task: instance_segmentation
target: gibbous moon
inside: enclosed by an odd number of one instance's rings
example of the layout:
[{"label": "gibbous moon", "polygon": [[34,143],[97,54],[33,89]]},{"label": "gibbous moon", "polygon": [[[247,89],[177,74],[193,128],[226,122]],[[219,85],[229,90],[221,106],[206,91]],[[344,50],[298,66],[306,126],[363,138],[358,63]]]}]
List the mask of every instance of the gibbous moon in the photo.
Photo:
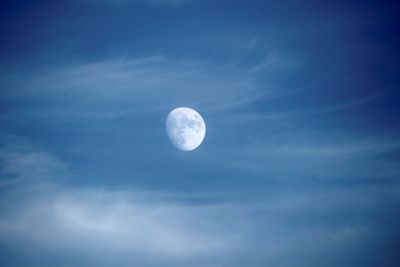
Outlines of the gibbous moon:
[{"label": "gibbous moon", "polygon": [[169,138],[173,145],[179,149],[186,151],[190,151],[196,149],[202,142],[205,136],[206,130],[205,122],[201,116],[198,112],[192,109],[185,107],[181,107],[175,109],[170,112],[167,118],[166,123],[166,131]]}]

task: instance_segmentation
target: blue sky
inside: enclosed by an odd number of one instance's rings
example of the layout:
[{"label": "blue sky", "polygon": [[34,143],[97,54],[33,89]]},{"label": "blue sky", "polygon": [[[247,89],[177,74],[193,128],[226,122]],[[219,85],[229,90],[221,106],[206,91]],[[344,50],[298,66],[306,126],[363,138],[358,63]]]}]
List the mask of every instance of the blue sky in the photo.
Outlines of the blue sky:
[{"label": "blue sky", "polygon": [[[211,267],[262,266],[398,266],[400,189],[399,62],[399,6],[392,1],[230,1],[166,0],[72,0],[64,1],[2,1],[0,22],[0,266],[206,266]],[[165,132],[165,120],[170,110],[180,106],[195,108],[203,117],[207,126],[207,134],[201,146],[192,152],[179,151],[171,145]]]}]

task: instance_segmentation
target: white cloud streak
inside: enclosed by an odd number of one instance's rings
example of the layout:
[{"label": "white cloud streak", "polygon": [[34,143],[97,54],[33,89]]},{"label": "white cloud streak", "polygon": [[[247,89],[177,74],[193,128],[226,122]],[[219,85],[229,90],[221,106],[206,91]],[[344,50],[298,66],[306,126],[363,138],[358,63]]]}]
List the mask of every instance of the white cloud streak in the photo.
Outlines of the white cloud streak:
[{"label": "white cloud streak", "polygon": [[[11,75],[2,82],[13,89],[3,93],[5,97],[13,98],[21,94],[25,97],[56,96],[60,99],[70,100],[76,99],[76,102],[80,103],[79,108],[96,104],[106,105],[117,100],[123,108],[108,110],[95,110],[97,119],[103,114],[106,118],[135,112],[139,110],[144,111],[169,108],[179,105],[200,106],[203,111],[218,110],[224,110],[248,103],[266,92],[260,92],[255,83],[254,76],[251,72],[241,72],[233,67],[212,67],[205,62],[187,61],[172,61],[162,57],[150,57],[133,60],[112,60],[47,69],[43,69],[33,74],[28,75],[22,72]],[[94,113],[90,109],[80,112],[84,117]],[[72,110],[72,115],[77,112]]]},{"label": "white cloud streak", "polygon": [[[66,166],[47,153],[27,146],[12,146],[0,152],[2,186],[8,186],[8,193],[4,193],[0,202],[0,239],[2,244],[13,244],[18,240],[18,253],[30,251],[37,253],[45,253],[51,251],[56,254],[61,254],[65,251],[80,257],[89,257],[90,261],[98,263],[110,260],[122,264],[131,264],[135,263],[162,266],[181,261],[191,261],[233,253],[245,240],[245,234],[236,231],[239,224],[234,222],[241,216],[230,204],[212,204],[196,205],[180,201],[172,195],[135,189],[117,190],[88,187],[77,187],[62,185],[57,178]],[[12,179],[7,176],[13,174]]]},{"label": "white cloud streak", "polygon": [[[13,247],[15,252],[21,255],[40,254],[45,259],[48,253],[52,255],[68,255],[80,259],[81,265],[96,266],[118,265],[161,266],[241,266],[255,262],[275,265],[286,261],[290,265],[308,266],[307,261],[303,261],[304,257],[320,261],[325,257],[326,250],[340,257],[344,250],[362,250],[367,242],[374,242],[380,233],[387,239],[387,233],[374,230],[368,222],[363,223],[338,215],[343,212],[358,213],[362,218],[374,212],[385,203],[395,208],[399,194],[398,187],[374,187],[345,189],[331,188],[324,191],[307,190],[300,192],[285,191],[277,196],[267,196],[261,201],[197,204],[177,198],[174,194],[166,194],[135,189],[116,190],[93,187],[75,187],[60,184],[57,180],[39,180],[43,173],[53,173],[58,167],[52,163],[58,161],[45,153],[31,150],[9,160],[9,156],[2,157],[2,165],[17,172],[20,177],[30,174],[37,183],[23,184],[13,188],[0,199],[0,240],[3,245]],[[48,155],[34,160],[25,160],[33,155]],[[390,199],[380,199],[383,190]],[[332,217],[335,223],[325,224]],[[47,165],[48,171],[34,171],[38,169],[46,169]]]},{"label": "white cloud streak", "polygon": [[13,146],[15,145],[0,149],[0,162],[2,162],[2,167],[0,171],[1,178],[0,185],[8,185],[18,183],[29,184],[41,181],[49,181],[54,179],[66,170],[67,168],[66,164],[56,159],[49,154],[43,151],[37,150],[25,145]]},{"label": "white cloud streak", "polygon": [[198,207],[165,201],[155,200],[148,196],[131,191],[123,192],[91,189],[87,190],[76,190],[65,188],[46,188],[14,204],[12,212],[3,217],[0,224],[0,232],[3,237],[23,239],[25,242],[39,244],[46,249],[57,247],[61,250],[68,249],[77,252],[83,250],[89,253],[94,249],[106,253],[117,254],[122,252],[135,255],[152,253],[156,253],[163,259],[180,257],[187,258],[194,258],[207,256],[231,250],[240,238],[222,226],[218,213],[227,211],[227,207],[215,206]]}]

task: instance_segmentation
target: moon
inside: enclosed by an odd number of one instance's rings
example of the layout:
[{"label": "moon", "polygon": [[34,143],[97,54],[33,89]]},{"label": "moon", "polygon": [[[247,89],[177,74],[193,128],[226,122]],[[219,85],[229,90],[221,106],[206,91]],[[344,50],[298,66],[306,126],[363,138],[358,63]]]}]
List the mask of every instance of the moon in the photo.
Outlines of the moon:
[{"label": "moon", "polygon": [[169,138],[172,144],[177,148],[181,150],[187,151],[191,151],[195,149],[203,142],[205,135],[206,131],[206,127],[205,123],[203,119],[199,113],[193,109],[185,107],[176,108],[170,112],[166,120],[166,131]]}]

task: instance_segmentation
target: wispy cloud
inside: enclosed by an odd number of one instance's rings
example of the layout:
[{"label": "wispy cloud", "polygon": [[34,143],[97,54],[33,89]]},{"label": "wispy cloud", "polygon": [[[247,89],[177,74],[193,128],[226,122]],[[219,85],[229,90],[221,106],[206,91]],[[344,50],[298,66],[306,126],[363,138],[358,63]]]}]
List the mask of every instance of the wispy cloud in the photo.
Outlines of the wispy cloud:
[{"label": "wispy cloud", "polygon": [[12,98],[22,94],[26,97],[48,97],[57,96],[57,99],[65,99],[62,105],[75,104],[75,108],[70,113],[77,114],[76,104],[84,116],[93,113],[88,107],[95,105],[100,108],[118,100],[118,108],[102,110],[96,109],[96,117],[104,113],[107,118],[112,114],[124,114],[141,110],[157,110],[172,107],[178,105],[186,105],[194,107],[201,107],[203,111],[212,110],[222,110],[234,107],[255,99],[262,93],[255,84],[254,77],[233,67],[217,66],[211,66],[205,62],[178,60],[170,60],[163,57],[149,57],[133,60],[113,60],[75,65],[41,70],[34,73],[17,73],[4,80],[5,86],[12,87],[13,91],[4,92],[4,97]]},{"label": "wispy cloud", "polygon": [[288,132],[270,133],[265,137],[260,137],[244,141],[239,140],[235,143],[241,150],[231,150],[227,154],[225,150],[217,149],[210,149],[208,157],[202,160],[208,160],[212,166],[222,166],[228,169],[241,171],[266,176],[270,179],[285,180],[289,179],[302,180],[313,179],[343,181],[358,180],[362,179],[380,181],[385,184],[388,179],[392,180],[399,176],[400,172],[397,159],[385,156],[398,152],[400,148],[400,143],[392,136],[361,137],[356,135],[321,131],[304,130],[297,132]]},{"label": "wispy cloud", "polygon": [[[76,187],[60,183],[56,179],[49,181],[41,180],[42,174],[51,172],[60,167],[54,166],[55,159],[48,155],[45,160],[28,160],[29,164],[25,164],[26,158],[47,153],[32,150],[20,153],[14,160],[3,160],[2,165],[9,169],[16,165],[26,167],[16,175],[23,177],[29,174],[36,182],[15,187],[0,200],[0,235],[3,246],[12,246],[15,253],[30,258],[31,253],[41,255],[41,262],[50,258],[47,254],[72,256],[88,266],[118,265],[123,266],[137,265],[156,266],[204,266],[242,266],[249,263],[260,262],[276,265],[282,261],[290,265],[309,266],[305,257],[314,261],[323,261],[327,251],[339,258],[344,255],[356,258],[357,252],[350,256],[343,251],[361,252],[372,246],[366,244],[380,240],[382,245],[396,238],[390,235],[393,225],[387,230],[378,230],[373,226],[383,224],[378,217],[371,222],[365,220],[369,213],[374,213],[386,203],[390,208],[381,216],[385,217],[397,207],[398,187],[381,185],[355,188],[342,188],[332,187],[323,191],[310,189],[299,191],[286,190],[256,201],[210,201],[199,204],[184,200],[172,194],[128,188],[124,189],[106,189],[96,186]],[[343,213],[357,214],[356,218],[337,216]],[[388,198],[380,198],[383,191]],[[37,167],[45,170],[36,173]]]},{"label": "wispy cloud", "polygon": [[[40,254],[50,250],[57,254],[63,254],[63,251],[88,258],[97,263],[111,261],[122,264],[149,264],[157,266],[166,266],[179,260],[192,261],[231,253],[237,249],[237,244],[244,243],[246,234],[237,232],[239,224],[233,222],[226,226],[227,221],[235,221],[240,217],[239,213],[231,210],[232,206],[228,204],[214,203],[198,205],[183,201],[171,194],[167,194],[135,189],[117,190],[88,187],[75,187],[62,184],[61,179],[57,179],[65,165],[45,152],[26,147],[1,151],[0,156],[2,185],[8,187],[9,193],[3,195],[0,205],[0,234],[2,243],[11,244],[16,240],[20,240],[17,250],[21,253],[34,250]],[[12,174],[12,180],[7,177]],[[148,257],[153,254],[158,257]]]},{"label": "wispy cloud", "polygon": [[373,102],[378,100],[386,94],[384,93],[379,93],[355,99],[347,100],[340,102],[322,106],[313,106],[305,108],[299,109],[293,109],[289,107],[282,109],[268,111],[261,114],[257,113],[242,114],[238,117],[248,122],[261,121],[267,122],[268,121],[289,120],[306,118],[311,116],[316,117],[321,117],[326,115],[330,113],[346,111],[350,111],[353,109],[359,108],[373,103]]},{"label": "wispy cloud", "polygon": [[56,159],[49,154],[43,151],[37,150],[29,146],[23,145],[13,145],[1,148],[0,150],[0,160],[2,167],[0,170],[0,185],[9,185],[17,183],[22,185],[31,184],[38,182],[49,181],[55,179],[67,169],[66,164]]},{"label": "wispy cloud", "polygon": [[334,144],[312,144],[312,143],[300,145],[293,144],[279,147],[276,152],[286,153],[288,154],[297,155],[310,156],[314,155],[320,157],[329,157],[333,158],[337,157],[346,158],[353,156],[359,157],[362,156],[374,156],[396,150],[400,149],[400,142],[393,140],[388,139],[384,140],[374,139],[357,140],[343,140],[338,142]]},{"label": "wispy cloud", "polygon": [[[157,200],[154,194],[147,196],[141,192],[91,189],[51,188],[45,187],[15,203],[11,213],[6,215],[0,222],[1,235],[13,239],[21,239],[28,244],[33,243],[47,249],[56,247],[61,250],[68,249],[78,252],[95,253],[100,252],[110,254],[118,254],[122,252],[137,257],[142,253],[157,253],[159,257],[158,261],[176,257],[189,258],[204,257],[221,253],[226,253],[235,248],[235,243],[240,242],[241,238],[239,233],[234,233],[232,229],[224,227],[225,219],[223,214],[229,214],[228,207],[214,205],[200,206],[192,206],[182,203]],[[57,242],[60,238],[64,242]]]}]

